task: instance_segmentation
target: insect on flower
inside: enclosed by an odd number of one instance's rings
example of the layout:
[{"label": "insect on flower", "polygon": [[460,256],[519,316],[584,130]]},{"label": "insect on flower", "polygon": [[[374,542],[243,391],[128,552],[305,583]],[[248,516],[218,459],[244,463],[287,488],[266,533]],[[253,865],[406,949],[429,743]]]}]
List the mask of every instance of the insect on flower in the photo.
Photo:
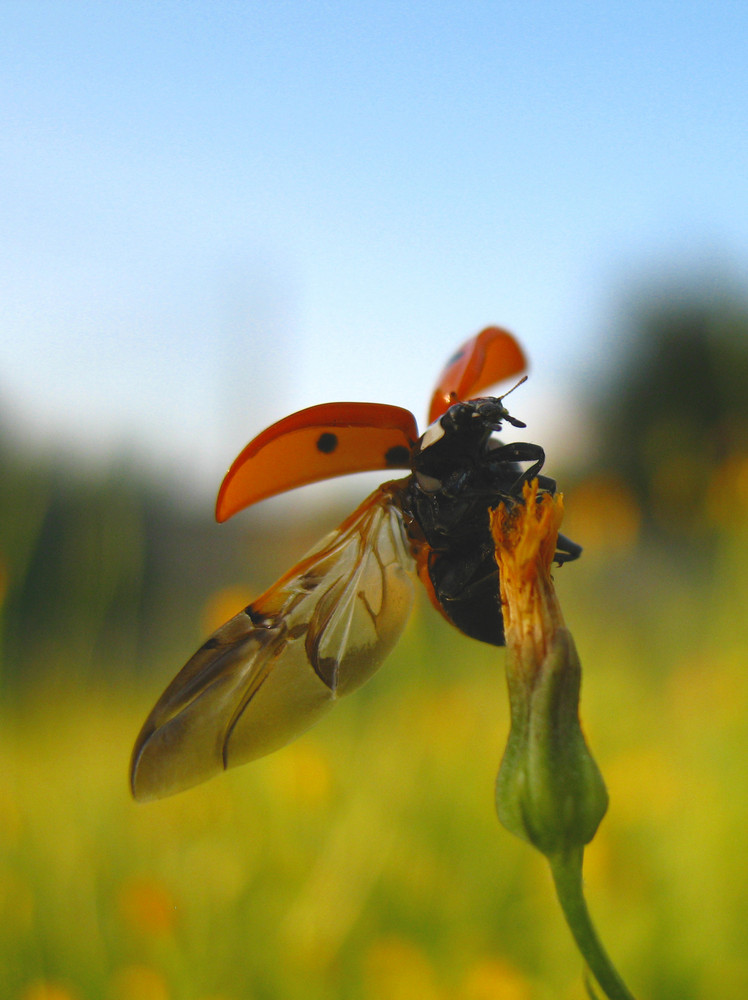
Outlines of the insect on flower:
[{"label": "insect on flower", "polygon": [[[216,517],[221,522],[252,503],[306,484],[358,471],[408,469],[409,476],[384,483],[269,590],[215,632],[194,655],[166,689],[142,727],[133,752],[130,786],[136,799],[146,800],[172,794],[198,783],[228,767],[265,755],[299,735],[345,694],[360,686],[381,665],[401,634],[413,603],[415,576],[421,579],[435,608],[464,634],[498,646],[504,643],[497,568],[488,515],[500,503],[521,503],[523,483],[538,478],[540,492],[555,492],[555,482],[539,474],[545,457],[541,446],[527,443],[502,444],[496,437],[504,422],[524,428],[503,406],[503,397],[478,397],[479,392],[525,369],[525,358],[512,335],[492,326],[471,339],[447,363],[431,399],[429,428],[419,437],[415,418],[409,411],[392,405],[350,402],[315,405],[280,420],[251,441],[230,467],[217,496]],[[560,563],[577,557],[581,549],[560,535],[555,559]]]}]

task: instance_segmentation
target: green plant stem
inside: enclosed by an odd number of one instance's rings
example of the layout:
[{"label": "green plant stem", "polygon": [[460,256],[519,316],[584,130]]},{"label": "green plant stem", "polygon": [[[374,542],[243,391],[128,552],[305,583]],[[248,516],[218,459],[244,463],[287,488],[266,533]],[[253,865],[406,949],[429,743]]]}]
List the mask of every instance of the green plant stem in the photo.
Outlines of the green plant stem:
[{"label": "green plant stem", "polygon": [[552,855],[548,857],[559,901],[566,920],[579,950],[601,990],[609,1000],[635,1000],[619,975],[605,951],[592,923],[583,892],[582,867],[583,847],[569,852]]}]

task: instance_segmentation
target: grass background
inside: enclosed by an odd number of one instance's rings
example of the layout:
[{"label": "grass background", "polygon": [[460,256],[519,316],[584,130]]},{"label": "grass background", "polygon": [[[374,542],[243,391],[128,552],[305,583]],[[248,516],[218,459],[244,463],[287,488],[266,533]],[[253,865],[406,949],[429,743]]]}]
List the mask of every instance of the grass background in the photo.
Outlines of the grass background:
[{"label": "grass background", "polygon": [[[157,695],[207,632],[302,552],[319,527],[305,524],[299,538],[269,521],[216,528],[119,469],[91,480],[7,456],[3,493],[4,691],[0,718],[0,995],[17,1000],[315,1000],[323,998],[470,1000],[584,997],[580,963],[556,905],[544,860],[500,828],[493,807],[493,784],[508,727],[502,653],[451,631],[422,599],[399,646],[376,677],[303,738],[281,752],[166,801],[138,806],[128,796],[127,767],[134,736]],[[707,555],[670,543],[643,542],[636,503],[615,481],[586,479],[567,492],[566,533],[586,544],[584,559],[557,571],[557,587],[584,666],[582,721],[609,788],[612,806],[585,858],[588,900],[605,943],[636,996],[677,1000],[744,997],[748,989],[747,722],[748,465],[734,458],[715,475],[702,516],[711,523],[713,544]]]}]

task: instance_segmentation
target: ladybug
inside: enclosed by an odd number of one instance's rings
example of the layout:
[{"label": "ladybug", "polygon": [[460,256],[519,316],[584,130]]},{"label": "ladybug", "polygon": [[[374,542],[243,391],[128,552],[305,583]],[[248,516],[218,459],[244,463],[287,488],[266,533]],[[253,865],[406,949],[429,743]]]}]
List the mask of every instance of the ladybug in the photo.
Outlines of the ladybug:
[{"label": "ladybug", "polygon": [[[494,645],[504,644],[498,573],[489,523],[490,511],[500,503],[517,503],[524,483],[537,477],[541,491],[554,492],[555,481],[539,474],[544,462],[543,448],[531,443],[502,444],[496,436],[505,422],[519,428],[526,426],[507,412],[502,397],[479,397],[478,392],[525,369],[523,353],[510,333],[492,326],[465,343],[447,363],[431,399],[428,429],[419,437],[415,417],[405,409],[386,404],[346,402],[315,405],[278,421],[250,442],[230,467],[217,496],[216,517],[220,523],[252,503],[309,483],[359,471],[407,469],[410,475],[386,482],[267,591],[219,629],[199,649],[167,687],[144,724],[135,744],[131,768],[131,791],[139,801],[163,797],[200,783],[222,770],[275,751],[309,727],[342,696],[359,687],[380,666],[401,635],[414,601],[414,579],[421,579],[436,610],[466,635]],[[579,557],[581,547],[560,535],[555,559],[559,564]]]}]

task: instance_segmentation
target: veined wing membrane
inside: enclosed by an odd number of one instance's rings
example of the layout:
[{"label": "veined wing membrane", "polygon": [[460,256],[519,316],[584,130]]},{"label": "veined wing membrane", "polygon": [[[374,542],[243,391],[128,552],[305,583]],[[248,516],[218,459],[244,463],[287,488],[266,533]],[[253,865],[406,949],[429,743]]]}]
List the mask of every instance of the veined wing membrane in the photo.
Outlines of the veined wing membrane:
[{"label": "veined wing membrane", "polygon": [[398,497],[404,481],[384,484],[335,530],[253,604],[218,629],[167,687],[142,728],[133,753],[130,785],[139,801],[163,797],[195,785],[224,769],[270,753],[302,733],[333,705],[336,698],[358,687],[379,667],[399,637],[412,607],[414,566],[403,524]]}]

